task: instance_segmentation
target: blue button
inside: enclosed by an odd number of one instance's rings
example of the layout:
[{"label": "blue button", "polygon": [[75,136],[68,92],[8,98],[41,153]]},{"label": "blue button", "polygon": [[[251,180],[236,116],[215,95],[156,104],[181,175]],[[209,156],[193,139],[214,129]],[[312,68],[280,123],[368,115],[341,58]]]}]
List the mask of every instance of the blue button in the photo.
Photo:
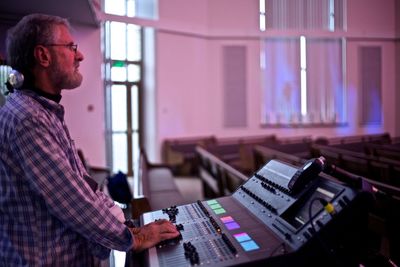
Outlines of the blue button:
[{"label": "blue button", "polygon": [[250,251],[254,250],[259,249],[259,246],[252,240],[248,241],[246,241],[239,244],[243,247],[243,249],[246,251]]},{"label": "blue button", "polygon": [[239,233],[234,235],[235,239],[239,242],[242,242],[246,241],[251,240],[251,239],[247,233],[243,232],[244,233]]}]

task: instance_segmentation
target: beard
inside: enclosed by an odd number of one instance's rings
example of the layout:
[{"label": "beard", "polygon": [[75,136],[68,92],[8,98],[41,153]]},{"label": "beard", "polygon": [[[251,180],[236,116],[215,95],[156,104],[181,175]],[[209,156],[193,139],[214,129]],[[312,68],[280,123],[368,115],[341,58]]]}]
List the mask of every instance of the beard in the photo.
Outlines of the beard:
[{"label": "beard", "polygon": [[70,67],[65,68],[57,61],[59,60],[55,60],[54,65],[53,63],[51,74],[50,76],[55,88],[66,89],[73,89],[81,85],[83,78],[76,65]]}]

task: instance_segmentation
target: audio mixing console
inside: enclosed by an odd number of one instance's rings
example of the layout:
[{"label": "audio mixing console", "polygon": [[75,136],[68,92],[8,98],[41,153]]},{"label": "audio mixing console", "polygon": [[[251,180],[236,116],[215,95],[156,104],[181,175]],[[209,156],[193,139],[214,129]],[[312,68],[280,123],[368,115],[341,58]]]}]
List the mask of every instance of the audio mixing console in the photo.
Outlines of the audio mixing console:
[{"label": "audio mixing console", "polygon": [[[351,188],[319,174],[320,170],[315,173],[304,172],[314,161],[310,161],[299,169],[273,159],[264,166],[244,183],[230,196],[207,200],[142,214],[141,223],[145,224],[160,219],[167,219],[174,223],[181,234],[178,238],[162,242],[146,252],[146,264],[151,267],[162,266],[232,266],[262,264],[266,266],[329,266],[331,262],[340,261],[341,266],[350,266],[357,261],[354,246],[360,245],[357,233],[361,231],[364,222],[370,195]],[[299,178],[303,180],[300,189],[294,191],[290,183]],[[306,173],[308,177],[302,177],[302,172]]]}]

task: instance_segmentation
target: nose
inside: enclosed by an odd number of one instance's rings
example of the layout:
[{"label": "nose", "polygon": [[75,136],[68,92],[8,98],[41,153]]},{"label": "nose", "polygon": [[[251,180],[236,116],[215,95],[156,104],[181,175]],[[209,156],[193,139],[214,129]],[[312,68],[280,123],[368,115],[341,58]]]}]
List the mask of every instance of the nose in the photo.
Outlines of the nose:
[{"label": "nose", "polygon": [[84,60],[84,56],[82,52],[79,50],[78,51],[77,49],[76,54],[75,56],[78,61],[83,61]]}]

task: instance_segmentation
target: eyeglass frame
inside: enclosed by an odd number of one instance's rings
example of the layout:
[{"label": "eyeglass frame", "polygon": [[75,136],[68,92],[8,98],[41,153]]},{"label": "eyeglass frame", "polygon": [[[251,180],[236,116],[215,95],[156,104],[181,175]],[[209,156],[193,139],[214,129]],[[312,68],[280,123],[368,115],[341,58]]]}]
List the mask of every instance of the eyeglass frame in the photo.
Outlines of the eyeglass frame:
[{"label": "eyeglass frame", "polygon": [[77,53],[78,48],[78,44],[73,43],[71,44],[43,44],[43,46],[59,46],[68,47],[69,49],[75,53]]}]

